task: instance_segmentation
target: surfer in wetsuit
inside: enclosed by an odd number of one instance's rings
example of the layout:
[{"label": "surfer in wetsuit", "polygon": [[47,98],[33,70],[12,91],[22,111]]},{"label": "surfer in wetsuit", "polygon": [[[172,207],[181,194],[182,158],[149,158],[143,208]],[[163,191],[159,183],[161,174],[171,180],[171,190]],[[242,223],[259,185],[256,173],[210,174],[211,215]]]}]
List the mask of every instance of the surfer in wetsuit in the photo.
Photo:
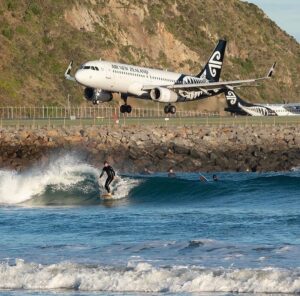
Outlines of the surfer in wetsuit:
[{"label": "surfer in wetsuit", "polygon": [[110,192],[110,188],[109,186],[114,179],[115,175],[115,172],[113,168],[109,165],[107,161],[105,161],[104,164],[104,166],[102,170],[101,174],[99,178],[101,178],[106,171],[107,177],[105,184],[105,188],[109,194]]},{"label": "surfer in wetsuit", "polygon": [[218,176],[214,174],[213,177],[213,181],[217,182],[218,180],[219,182]]}]

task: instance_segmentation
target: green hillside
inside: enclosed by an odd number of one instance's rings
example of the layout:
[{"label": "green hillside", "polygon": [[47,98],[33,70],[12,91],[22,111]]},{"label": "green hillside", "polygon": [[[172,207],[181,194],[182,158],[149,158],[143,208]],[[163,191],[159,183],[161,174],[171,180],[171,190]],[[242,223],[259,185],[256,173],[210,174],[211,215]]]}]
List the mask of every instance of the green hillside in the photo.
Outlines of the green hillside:
[{"label": "green hillside", "polygon": [[196,73],[206,61],[215,44],[219,38],[226,38],[229,42],[222,75],[222,79],[233,79],[250,78],[264,75],[274,61],[279,62],[274,80],[259,87],[240,90],[240,94],[254,101],[262,101],[279,102],[284,100],[295,101],[300,100],[300,45],[291,37],[283,31],[258,8],[254,5],[236,0],[211,0],[207,1],[191,0],[166,0],[162,1],[130,0],[79,0],[0,0],[0,105],[65,105],[69,93],[73,104],[84,103],[81,88],[64,79],[63,74],[69,61],[73,59],[76,66],[85,61],[99,58],[147,66],[165,68],[187,73]]}]

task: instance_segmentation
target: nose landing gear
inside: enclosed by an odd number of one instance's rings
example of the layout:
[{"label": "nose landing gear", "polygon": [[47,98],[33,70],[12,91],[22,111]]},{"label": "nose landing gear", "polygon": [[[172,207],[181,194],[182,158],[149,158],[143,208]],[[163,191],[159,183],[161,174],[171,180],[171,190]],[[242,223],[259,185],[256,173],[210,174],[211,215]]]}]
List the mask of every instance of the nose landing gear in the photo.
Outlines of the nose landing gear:
[{"label": "nose landing gear", "polygon": [[123,94],[122,92],[121,97],[121,99],[123,99],[125,104],[120,106],[120,112],[123,113],[130,113],[132,112],[132,108],[130,104],[129,106],[127,103],[128,96],[127,94]]},{"label": "nose landing gear", "polygon": [[166,106],[165,105],[164,110],[165,114],[170,114],[168,113],[172,114],[175,114],[176,112],[176,107],[173,105],[170,104]]}]

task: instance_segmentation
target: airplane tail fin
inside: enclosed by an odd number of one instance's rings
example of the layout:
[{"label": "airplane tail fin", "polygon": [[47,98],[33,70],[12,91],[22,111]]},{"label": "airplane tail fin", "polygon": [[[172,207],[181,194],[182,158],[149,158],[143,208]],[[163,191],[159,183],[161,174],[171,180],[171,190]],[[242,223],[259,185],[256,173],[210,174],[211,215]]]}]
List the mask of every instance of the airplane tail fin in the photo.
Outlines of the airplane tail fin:
[{"label": "airplane tail fin", "polygon": [[249,105],[249,104],[240,98],[233,90],[227,89],[226,88],[225,95],[227,104],[229,108],[239,107],[238,106],[239,102],[240,103],[244,105]]},{"label": "airplane tail fin", "polygon": [[220,78],[223,63],[226,47],[227,42],[224,40],[219,40],[219,41],[210,58],[203,70],[197,75],[195,76],[197,77],[208,80],[210,82],[218,82]]}]

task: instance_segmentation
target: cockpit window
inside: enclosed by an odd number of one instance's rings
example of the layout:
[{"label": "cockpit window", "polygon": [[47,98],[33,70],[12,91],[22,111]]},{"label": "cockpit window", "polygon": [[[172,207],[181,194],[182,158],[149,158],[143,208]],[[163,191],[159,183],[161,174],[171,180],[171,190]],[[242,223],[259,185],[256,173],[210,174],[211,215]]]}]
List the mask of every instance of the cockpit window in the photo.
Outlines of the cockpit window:
[{"label": "cockpit window", "polygon": [[82,69],[90,69],[95,71],[99,71],[99,68],[95,66],[83,66],[83,65],[79,68]]}]

